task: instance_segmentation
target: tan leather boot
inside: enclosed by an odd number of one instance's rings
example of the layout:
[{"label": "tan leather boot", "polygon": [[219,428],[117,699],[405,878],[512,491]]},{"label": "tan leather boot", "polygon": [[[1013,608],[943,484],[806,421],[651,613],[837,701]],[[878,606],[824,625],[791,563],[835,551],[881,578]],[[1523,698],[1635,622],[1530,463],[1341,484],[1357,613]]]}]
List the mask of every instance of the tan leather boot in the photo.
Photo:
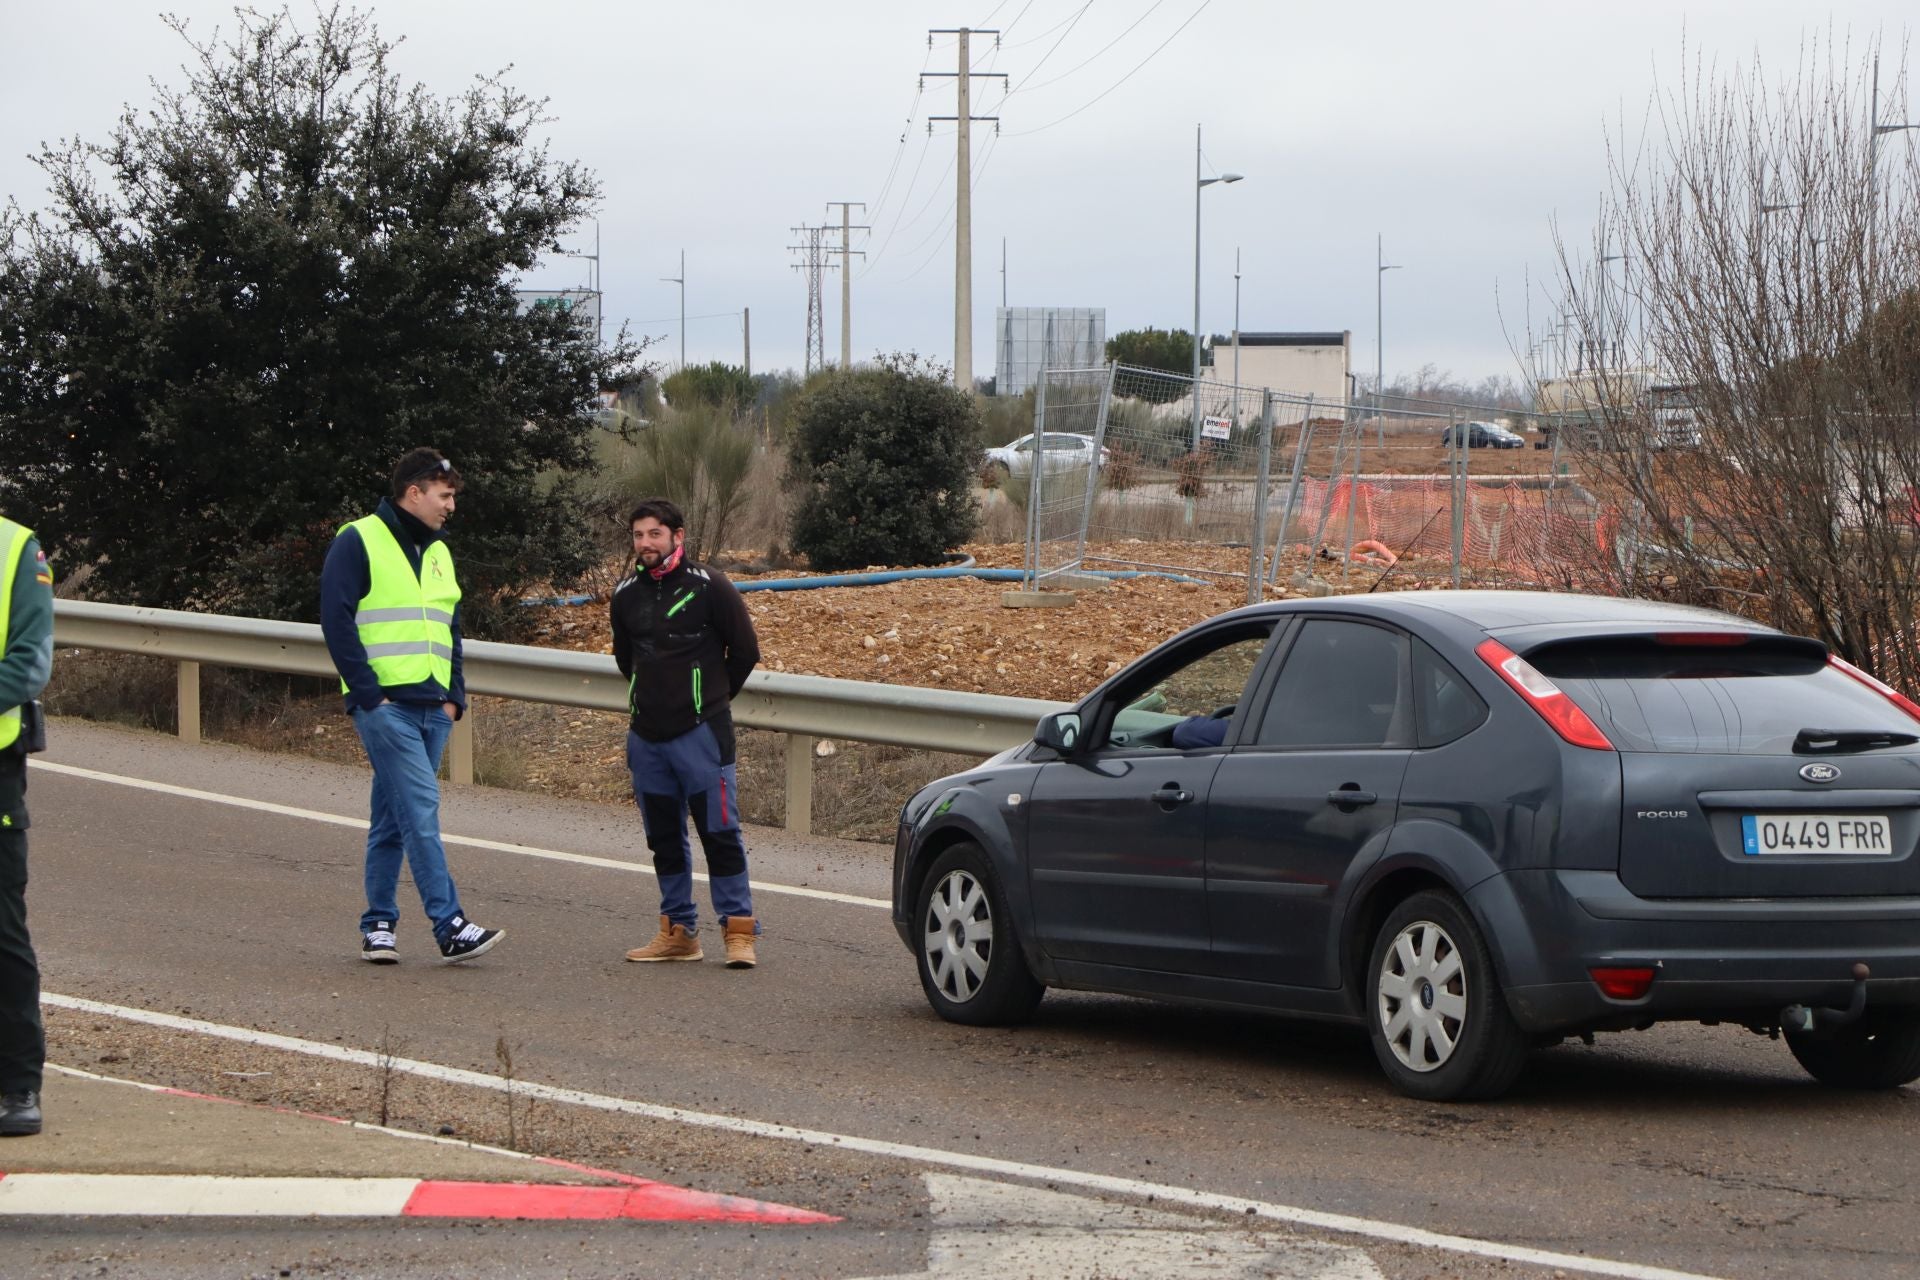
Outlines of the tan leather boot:
[{"label": "tan leather boot", "polygon": [[659,932],[653,940],[644,946],[627,952],[625,959],[632,962],[700,961],[704,954],[696,934],[688,931],[685,926],[673,923],[666,915],[659,916]]},{"label": "tan leather boot", "polygon": [[753,917],[729,917],[725,923],[724,940],[726,955],[726,967],[737,969],[753,968],[757,962],[755,950],[756,922]]}]

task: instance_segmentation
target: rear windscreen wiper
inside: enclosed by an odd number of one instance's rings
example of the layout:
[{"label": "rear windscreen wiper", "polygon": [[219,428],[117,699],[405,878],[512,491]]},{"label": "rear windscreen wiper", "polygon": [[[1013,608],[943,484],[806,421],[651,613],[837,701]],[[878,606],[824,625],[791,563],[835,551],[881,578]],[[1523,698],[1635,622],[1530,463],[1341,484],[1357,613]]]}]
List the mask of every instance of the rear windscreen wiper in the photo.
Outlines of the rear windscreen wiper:
[{"label": "rear windscreen wiper", "polygon": [[1792,750],[1795,754],[1814,754],[1857,751],[1878,748],[1904,746],[1920,742],[1920,735],[1884,730],[1831,730],[1804,728],[1794,738]]}]

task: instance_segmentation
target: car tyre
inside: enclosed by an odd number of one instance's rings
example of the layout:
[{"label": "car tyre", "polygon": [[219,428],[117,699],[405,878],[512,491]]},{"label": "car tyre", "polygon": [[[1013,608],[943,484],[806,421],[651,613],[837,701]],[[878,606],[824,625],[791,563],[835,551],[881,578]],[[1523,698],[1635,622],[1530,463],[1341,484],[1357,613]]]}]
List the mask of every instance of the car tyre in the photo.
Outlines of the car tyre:
[{"label": "car tyre", "polygon": [[990,859],[978,845],[968,842],[955,845],[937,859],[923,881],[915,902],[916,954],[923,989],[930,1004],[946,1020],[969,1025],[1002,1025],[1025,1021],[1046,991],[1026,964],[1005,897]]},{"label": "car tyre", "polygon": [[1485,940],[1466,908],[1449,893],[1428,891],[1413,895],[1390,912],[1374,938],[1366,983],[1368,1030],[1378,1061],[1396,1089],[1411,1097],[1438,1101],[1494,1098],[1507,1090],[1522,1072],[1531,1045],[1508,1009]]},{"label": "car tyre", "polygon": [[1835,1029],[1830,1035],[1787,1035],[1788,1049],[1807,1072],[1825,1086],[1854,1090],[1888,1090],[1920,1079],[1920,1010],[1883,1008],[1866,1012],[1859,1020]]}]

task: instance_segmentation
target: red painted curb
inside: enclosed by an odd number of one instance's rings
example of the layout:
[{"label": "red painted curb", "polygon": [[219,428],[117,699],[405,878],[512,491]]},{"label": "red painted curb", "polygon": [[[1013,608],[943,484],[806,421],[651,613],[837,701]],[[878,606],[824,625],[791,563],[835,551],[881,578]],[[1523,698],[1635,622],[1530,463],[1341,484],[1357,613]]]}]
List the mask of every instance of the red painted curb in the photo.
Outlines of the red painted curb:
[{"label": "red painted curb", "polygon": [[401,1216],[441,1218],[610,1220],[615,1219],[670,1222],[726,1222],[776,1224],[826,1224],[841,1221],[837,1217],[769,1202],[696,1191],[657,1183],[620,1187],[592,1187],[441,1181],[422,1181],[407,1201]]}]

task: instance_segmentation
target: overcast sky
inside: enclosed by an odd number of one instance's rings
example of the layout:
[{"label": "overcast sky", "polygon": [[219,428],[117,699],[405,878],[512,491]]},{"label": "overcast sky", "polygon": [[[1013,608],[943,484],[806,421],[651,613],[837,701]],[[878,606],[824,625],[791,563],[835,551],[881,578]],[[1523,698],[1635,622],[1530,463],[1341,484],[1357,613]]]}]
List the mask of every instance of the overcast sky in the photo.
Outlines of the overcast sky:
[{"label": "overcast sky", "polygon": [[[926,117],[955,114],[953,78],[918,81],[921,71],[955,71],[955,39],[928,28],[1001,28],[1001,47],[975,36],[975,70],[1007,73],[1013,93],[977,79],[973,111],[1001,117],[974,134],[974,372],[991,375],[1004,237],[1010,304],[1105,307],[1108,329],[1192,326],[1195,125],[1203,126],[1207,172],[1239,171],[1245,181],[1204,191],[1203,330],[1233,327],[1235,248],[1240,251],[1242,330],[1352,330],[1355,367],[1375,364],[1375,233],[1386,242],[1385,357],[1388,379],[1430,363],[1466,379],[1519,372],[1502,328],[1518,329],[1527,272],[1537,282],[1554,269],[1553,220],[1576,239],[1589,235],[1604,179],[1607,127],[1638,135],[1654,82],[1676,83],[1683,46],[1720,65],[1790,69],[1812,39],[1884,40],[1883,83],[1894,79],[1915,10],[1911,0],[1615,0],[1592,7],[1503,2],[1306,4],[1274,0],[833,0],[709,0],[701,4],[380,0],[369,8],[387,37],[405,37],[394,63],[404,77],[452,95],[478,73],[509,67],[509,84],[550,101],[552,151],[598,171],[606,191],[599,226],[607,317],[663,339],[652,354],[678,359],[678,254],[686,252],[687,360],[741,359],[741,309],[750,307],[756,371],[802,365],[806,308],[791,227],[828,220],[827,201],[865,201],[867,259],[853,261],[853,353],[912,349],[952,359],[954,127]],[[45,204],[45,183],[27,157],[46,139],[106,136],[121,106],[150,101],[149,77],[179,84],[186,50],[146,4],[107,0],[0,0],[0,188],[31,209]],[[231,4],[174,0],[198,33],[232,25]],[[560,259],[527,283],[546,288],[585,284],[586,264]],[[827,355],[839,357],[839,283],[825,278]],[[1892,101],[1883,118],[1916,120],[1907,102]]]}]

